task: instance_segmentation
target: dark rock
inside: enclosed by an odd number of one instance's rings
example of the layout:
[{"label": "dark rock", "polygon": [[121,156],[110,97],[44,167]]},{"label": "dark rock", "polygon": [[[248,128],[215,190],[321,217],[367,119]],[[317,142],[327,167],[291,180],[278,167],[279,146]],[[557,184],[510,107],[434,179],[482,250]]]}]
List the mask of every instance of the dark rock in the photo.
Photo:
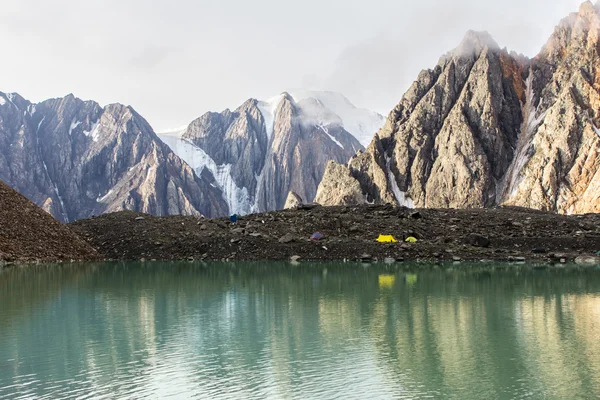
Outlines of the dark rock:
[{"label": "dark rock", "polygon": [[320,204],[316,203],[311,203],[307,204],[303,204],[298,207],[298,209],[303,210],[307,210],[305,211],[316,209],[314,208],[320,207]]},{"label": "dark rock", "polygon": [[414,212],[410,214],[410,218],[415,219],[421,219],[422,217],[421,213],[419,212]]},{"label": "dark rock", "polygon": [[362,254],[362,256],[360,258],[361,261],[364,262],[371,262],[373,261],[373,257],[369,254],[365,253],[366,254]]},{"label": "dark rock", "polygon": [[466,237],[465,243],[475,247],[480,247],[485,248],[489,247],[491,243],[489,239],[481,235],[475,234],[471,234]]}]

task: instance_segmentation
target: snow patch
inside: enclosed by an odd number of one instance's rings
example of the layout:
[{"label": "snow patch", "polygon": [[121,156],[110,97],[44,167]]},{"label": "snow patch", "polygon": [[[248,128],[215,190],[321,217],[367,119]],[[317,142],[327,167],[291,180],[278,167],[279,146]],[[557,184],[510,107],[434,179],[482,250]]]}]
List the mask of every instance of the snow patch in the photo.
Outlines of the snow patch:
[{"label": "snow patch", "polygon": [[328,128],[323,124],[321,124],[317,126],[319,128],[335,143],[340,147],[343,149],[345,149],[343,145],[333,136],[330,134]]},{"label": "snow patch", "polygon": [[283,93],[266,101],[259,101],[257,106],[262,115],[265,122],[266,132],[269,140],[274,130],[274,126],[277,108],[281,102],[283,98]]},{"label": "snow patch", "polygon": [[414,202],[411,198],[407,196],[406,192],[403,192],[400,190],[395,177],[391,168],[391,158],[387,155],[385,155],[387,175],[393,192],[396,199],[400,206],[403,206],[411,209],[415,208]]},{"label": "snow patch", "polygon": [[67,224],[69,221],[66,214],[66,210],[63,199],[62,198],[56,185],[52,180],[51,178],[46,164],[45,161],[42,161],[44,169],[49,180],[58,199],[61,206],[62,214],[64,219]]},{"label": "snow patch", "polygon": [[81,125],[81,121],[76,121],[74,118],[70,126],[69,131],[69,136],[71,136],[73,131],[80,125]]},{"label": "snow patch", "polygon": [[545,118],[547,111],[536,117],[537,109],[534,105],[535,99],[535,94],[533,88],[533,73],[530,69],[529,75],[526,81],[526,100],[523,106],[523,113],[524,119],[521,128],[515,152],[515,156],[505,176],[503,185],[499,185],[502,190],[497,196],[498,203],[504,201],[515,194],[523,178],[521,173],[523,169],[529,161],[533,144],[534,135],[538,126]]},{"label": "snow patch", "polygon": [[86,137],[91,137],[94,142],[97,142],[99,137],[100,120],[99,120],[93,124],[89,131],[84,130],[83,133]]},{"label": "snow patch", "polygon": [[6,104],[6,99],[2,96],[0,96],[0,106],[2,106]]},{"label": "snow patch", "polygon": [[257,183],[256,187],[256,191],[254,204],[252,204],[250,211],[251,215],[253,213],[260,213],[261,211],[258,203],[260,198],[261,192],[263,190],[262,186],[264,179],[264,173],[265,169],[264,166],[259,175],[255,174],[255,179]]},{"label": "snow patch", "polygon": [[105,195],[101,197],[98,197],[96,201],[102,203],[100,202],[104,202],[113,192],[113,191],[111,188]]},{"label": "snow patch", "polygon": [[13,100],[15,97],[16,96],[12,93],[8,93],[6,94],[5,95],[5,100],[6,100],[12,105],[16,108],[18,109],[18,107],[14,104]]},{"label": "snow patch", "polygon": [[203,150],[189,141],[180,138],[176,136],[164,135],[159,135],[160,139],[171,148],[172,151],[189,165],[199,176],[205,168],[211,172],[215,179],[216,187],[222,191],[223,197],[227,203],[231,214],[246,215],[251,212],[252,206],[247,188],[241,188],[237,186],[231,175],[232,164],[217,165],[213,159]]},{"label": "snow patch", "polygon": [[36,129],[36,135],[38,134],[40,129],[42,125],[45,120],[45,115],[40,121],[38,124],[37,128]]}]

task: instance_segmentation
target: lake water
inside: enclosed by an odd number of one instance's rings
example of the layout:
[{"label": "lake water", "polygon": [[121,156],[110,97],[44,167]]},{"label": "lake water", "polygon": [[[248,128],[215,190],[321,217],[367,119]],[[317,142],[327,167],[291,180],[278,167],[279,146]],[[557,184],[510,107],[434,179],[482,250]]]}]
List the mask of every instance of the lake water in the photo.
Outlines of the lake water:
[{"label": "lake water", "polygon": [[114,398],[299,399],[522,399],[590,399],[600,397],[600,270],[593,268],[534,269],[526,266],[452,266],[402,265],[398,267],[346,264],[267,264],[229,263],[199,264],[177,263],[117,264],[13,267],[0,272],[0,399]]}]

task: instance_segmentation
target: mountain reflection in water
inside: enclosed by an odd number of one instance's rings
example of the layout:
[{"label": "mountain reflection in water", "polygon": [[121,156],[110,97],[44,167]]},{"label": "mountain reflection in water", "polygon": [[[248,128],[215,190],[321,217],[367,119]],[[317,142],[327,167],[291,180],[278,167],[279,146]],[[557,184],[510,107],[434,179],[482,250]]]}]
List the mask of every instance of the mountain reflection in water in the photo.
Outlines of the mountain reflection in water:
[{"label": "mountain reflection in water", "polygon": [[111,263],[61,266],[54,265],[10,268],[0,271],[0,398],[168,398],[353,398],[453,398],[457,399],[528,398],[595,398],[600,392],[600,270],[571,268],[535,270],[529,267],[494,264],[490,267],[409,265],[389,266],[344,264],[234,263]]}]

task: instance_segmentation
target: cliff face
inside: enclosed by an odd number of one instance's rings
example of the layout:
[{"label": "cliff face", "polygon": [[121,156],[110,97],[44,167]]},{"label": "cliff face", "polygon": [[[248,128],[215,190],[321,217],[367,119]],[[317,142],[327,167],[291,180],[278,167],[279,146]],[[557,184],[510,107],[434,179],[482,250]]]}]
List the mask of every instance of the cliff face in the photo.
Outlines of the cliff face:
[{"label": "cliff face", "polygon": [[103,108],[94,102],[80,100],[70,95],[64,98],[50,100],[33,105],[16,94],[0,94],[0,178],[60,220],[65,222],[113,211],[132,210],[158,215],[182,214],[195,215],[226,215],[227,209],[220,192],[211,185],[215,180],[208,174],[199,177],[159,139],[145,120],[130,107],[115,104]]},{"label": "cliff face", "polygon": [[[538,56],[532,60],[501,50],[487,34],[469,32],[459,47],[443,57],[434,69],[423,71],[388,118],[365,152],[357,154],[344,169],[333,168],[326,173],[321,184],[329,187],[343,176],[350,175],[360,184],[364,202],[397,203],[411,207],[488,207],[500,204],[510,204],[566,213],[598,212],[600,205],[600,134],[598,130],[598,81],[596,67],[599,63],[598,40],[600,26],[598,10],[590,3],[585,3],[577,14],[571,15],[558,26],[553,36]],[[320,196],[322,203],[332,205],[344,203],[341,198],[357,198],[329,191],[330,195]]]},{"label": "cliff face", "polygon": [[296,103],[291,96],[284,95],[276,110],[274,124],[263,170],[258,180],[256,206],[259,211],[282,209],[290,191],[297,193],[300,197],[310,202],[314,199],[327,163],[332,160],[342,163],[347,161],[357,150],[362,148],[359,142],[343,128],[341,119],[324,107],[318,100],[308,99]]},{"label": "cliff face", "polygon": [[600,55],[599,51],[600,17],[598,9],[588,2],[583,4],[577,14],[573,14],[561,22],[542,51],[531,63],[531,101],[523,108],[528,120],[523,129],[526,134],[521,136],[521,151],[508,178],[503,200],[509,204],[568,213],[600,212],[600,103]]},{"label": "cliff face", "polygon": [[234,111],[226,110],[221,113],[208,113],[191,123],[179,137],[165,135],[160,137],[198,172],[209,171],[216,177],[217,184],[223,191],[231,213],[244,214],[284,208],[289,192],[293,191],[308,202],[313,200],[327,164],[330,159],[344,164],[357,150],[364,148],[345,128],[342,119],[316,98],[307,98],[297,102],[290,94],[285,93],[268,102],[251,99]]}]

